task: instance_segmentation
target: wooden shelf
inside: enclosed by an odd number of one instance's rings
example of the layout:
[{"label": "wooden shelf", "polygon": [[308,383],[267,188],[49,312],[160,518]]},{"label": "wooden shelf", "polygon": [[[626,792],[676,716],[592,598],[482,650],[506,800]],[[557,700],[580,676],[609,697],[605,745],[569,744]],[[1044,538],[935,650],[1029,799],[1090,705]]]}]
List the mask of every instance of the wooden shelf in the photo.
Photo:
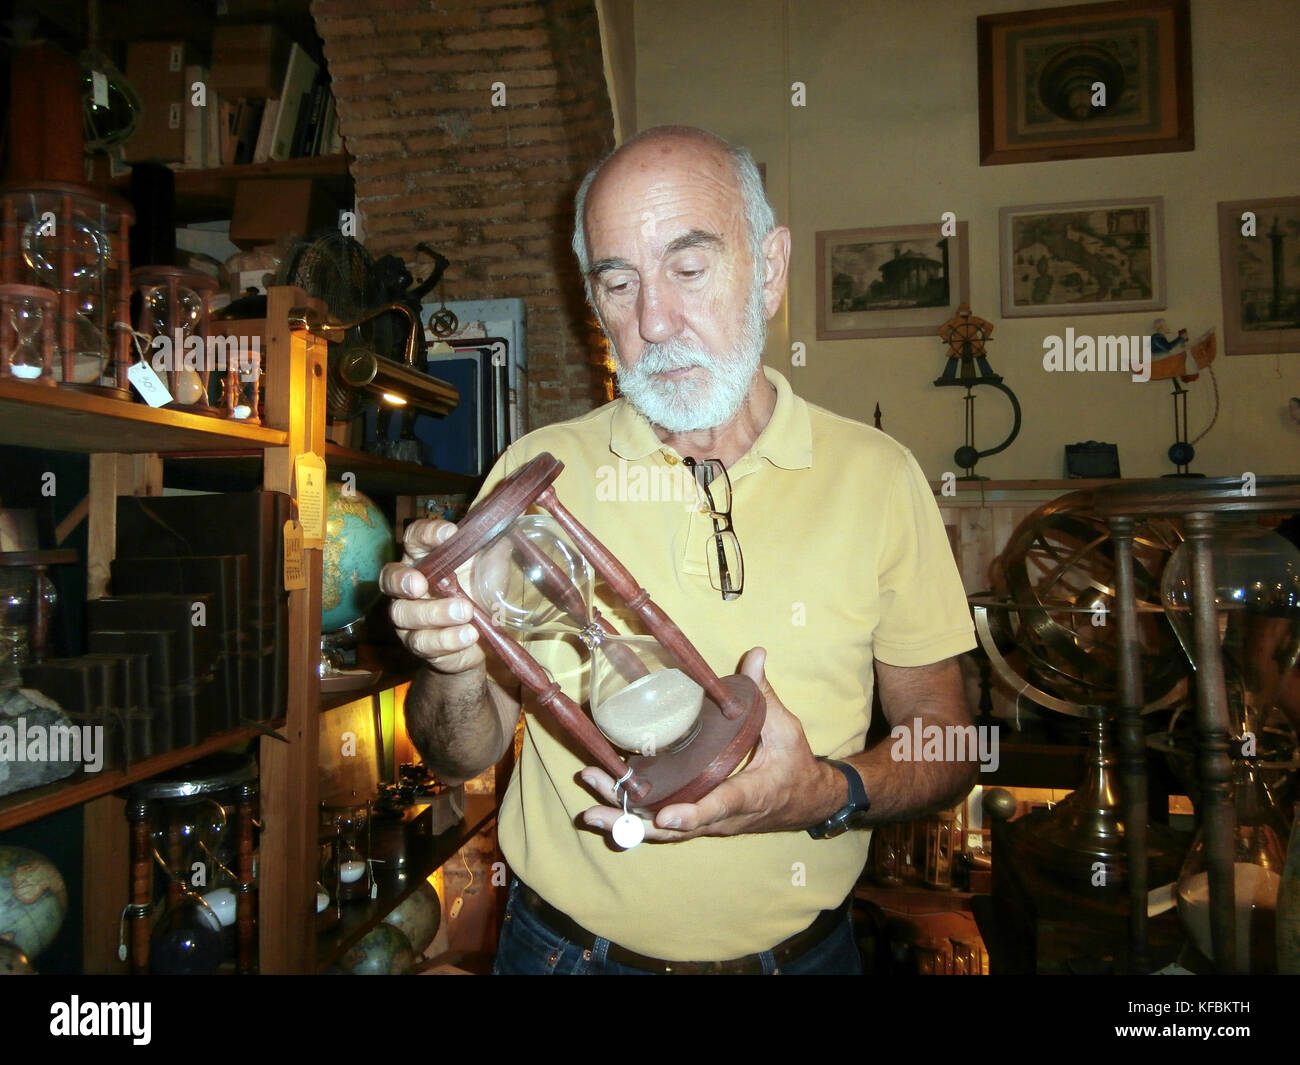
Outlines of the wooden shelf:
[{"label": "wooden shelf", "polygon": [[[115,768],[92,774],[84,773],[0,798],[0,831],[4,831],[66,808],[83,803],[215,752],[263,734],[259,726],[245,726],[215,734],[198,744],[163,753],[135,763],[127,769]],[[283,720],[266,723],[268,728],[277,728],[283,726]]]},{"label": "wooden shelf", "polygon": [[[387,459],[370,453],[327,443],[325,449],[327,472],[336,480],[345,472],[355,473],[357,490],[369,496],[419,495],[442,493],[475,493],[479,479],[430,467]],[[261,483],[261,457],[258,452],[235,448],[226,450],[206,448],[201,451],[173,451],[163,454],[165,483],[173,487],[204,491],[250,490]]]},{"label": "wooden shelf", "polygon": [[419,668],[413,665],[408,668],[384,668],[378,678],[368,686],[348,691],[321,693],[320,709],[323,713],[375,695],[409,682],[414,678]]},{"label": "wooden shelf", "polygon": [[238,448],[255,450],[286,445],[288,437],[284,431],[227,419],[163,409],[107,397],[10,380],[0,381],[0,444],[68,451],[146,453],[162,451],[210,452]]},{"label": "wooden shelf", "polygon": [[346,472],[355,473],[357,480],[356,489],[366,494],[393,495],[420,495],[438,493],[475,493],[480,483],[480,478],[443,471],[436,468],[388,459],[366,452],[327,443],[325,455],[328,473],[335,478]]},{"label": "wooden shelf", "polygon": [[461,823],[429,841],[428,847],[408,856],[408,870],[404,876],[376,874],[378,897],[363,904],[357,903],[342,905],[340,922],[318,937],[317,966],[322,970],[333,964],[355,943],[379,923],[437,869],[495,820],[498,810],[493,797],[489,795],[466,794],[465,815]]},{"label": "wooden shelf", "polygon": [[919,884],[903,885],[895,887],[881,886],[862,880],[854,889],[854,897],[874,902],[884,909],[917,916],[927,914],[949,912],[971,912],[971,899],[976,897],[975,893],[956,890],[935,889]]},{"label": "wooden shelf", "polygon": [[[351,200],[352,181],[349,170],[350,159],[345,153],[203,169],[175,169],[175,212],[177,225],[230,218],[237,181],[249,179],[316,179],[340,202]],[[129,198],[131,179],[129,174],[114,179],[109,190],[120,197]]]},{"label": "wooden shelf", "polygon": [[[1123,483],[1123,479],[1105,478],[1092,479],[1082,478],[1067,479],[1042,479],[980,480],[974,481],[957,479],[954,485],[957,495],[980,493],[1003,492],[1049,491],[1058,493],[1096,489],[1104,486]],[[944,485],[943,481],[933,480],[928,483],[935,493],[941,492]]]}]

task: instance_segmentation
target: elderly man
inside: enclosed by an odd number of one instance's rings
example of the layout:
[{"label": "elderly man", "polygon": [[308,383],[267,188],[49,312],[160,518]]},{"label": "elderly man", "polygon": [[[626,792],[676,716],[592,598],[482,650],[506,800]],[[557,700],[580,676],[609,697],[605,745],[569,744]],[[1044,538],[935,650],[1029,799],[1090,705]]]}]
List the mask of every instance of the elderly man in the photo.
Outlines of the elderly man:
[{"label": "elderly man", "polygon": [[[765,330],[786,292],[790,231],[776,224],[751,156],[702,130],[660,126],[625,143],[590,173],[579,191],[574,245],[594,308],[611,345],[622,398],[578,419],[536,431],[507,449],[484,490],[539,452],[550,451],[566,464],[555,489],[575,515],[625,563],[721,676],[739,669],[760,685],[767,715],[754,758],[697,803],[666,806],[646,829],[649,845],[621,851],[608,838],[619,812],[612,779],[584,762],[550,721],[528,712],[522,754],[499,817],[500,844],[515,876],[497,961],[499,972],[859,972],[848,911],[852,888],[866,858],[869,832],[847,831],[947,807],[970,789],[973,764],[891,761],[889,743],[864,752],[875,678],[890,723],[969,724],[956,656],[974,646],[966,604],[931,492],[911,455],[888,436],[799,400],[781,374],[760,365]],[[419,522],[407,530],[405,562],[383,572],[393,619],[408,647],[428,663],[406,700],[407,727],[442,780],[466,779],[496,761],[511,743],[521,705],[509,675],[481,650],[464,601],[430,598],[424,578],[408,565],[454,531],[446,522]],[[714,510],[730,512],[731,531],[710,509],[634,489],[683,465],[713,472]],[[572,640],[540,639],[528,648],[578,701],[582,657]],[[633,619],[597,585],[598,606],[625,628]]]}]

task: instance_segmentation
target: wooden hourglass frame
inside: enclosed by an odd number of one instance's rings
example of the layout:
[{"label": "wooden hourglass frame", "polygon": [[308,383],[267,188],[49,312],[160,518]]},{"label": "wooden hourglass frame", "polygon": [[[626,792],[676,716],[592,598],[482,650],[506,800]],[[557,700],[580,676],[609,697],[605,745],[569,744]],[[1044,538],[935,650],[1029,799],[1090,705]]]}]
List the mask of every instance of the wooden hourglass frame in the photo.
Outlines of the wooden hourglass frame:
[{"label": "wooden hourglass frame", "polygon": [[[564,463],[545,452],[506,478],[463,519],[456,534],[415,564],[440,596],[466,598],[472,607],[474,628],[517,678],[536,695],[539,705],[621,786],[638,809],[651,812],[673,803],[698,801],[740,765],[757,742],[765,716],[765,701],[754,682],[740,674],[719,678],[669,616],[655,604],[619,560],[562,505],[552,486]],[[500,536],[532,504],[546,510],[599,576],[639,618],[656,641],[680,662],[682,671],[705,691],[698,732],[684,747],[622,758],[593,722],[520,644],[495,626],[490,615],[460,585],[454,572]],[[540,566],[546,595],[571,615],[589,611],[577,588],[539,552],[528,556],[528,562]],[[612,625],[593,610],[591,620],[611,636],[618,635]],[[617,658],[617,640],[604,645]],[[527,553],[527,540],[521,537],[517,544]]]},{"label": "wooden hourglass frame", "polygon": [[[0,380],[25,380],[37,385],[57,386],[53,372],[55,345],[55,321],[59,297],[54,291],[37,286],[0,282]],[[15,315],[23,305],[40,312],[39,335],[33,333],[28,339],[35,341],[28,354],[40,357],[39,372],[34,372],[37,368],[28,362],[29,372],[26,376],[14,371],[13,361],[24,341],[15,323]]]},{"label": "wooden hourglass frame", "polygon": [[[167,292],[167,320],[163,334],[168,340],[173,355],[165,372],[165,383],[173,396],[178,394],[182,368],[194,367],[202,384],[198,401],[189,405],[178,401],[166,404],[166,408],[208,414],[224,414],[230,417],[238,391],[238,358],[226,365],[224,394],[227,398],[223,410],[214,411],[208,401],[210,373],[209,347],[210,299],[218,286],[215,279],[198,271],[163,265],[137,267],[131,273],[131,281],[139,296],[138,333],[151,336],[157,335],[148,315],[148,299],[153,290],[161,288]],[[199,319],[190,335],[198,338],[203,348],[198,363],[185,349],[179,294],[181,289],[188,289],[196,294],[200,301]],[[145,358],[152,363],[152,356],[147,348]],[[178,333],[183,343],[177,345]]]},{"label": "wooden hourglass frame", "polygon": [[[131,285],[128,259],[129,231],[136,218],[128,203],[85,186],[56,182],[26,182],[0,188],[0,282],[42,284],[42,277],[23,257],[23,230],[33,224],[51,227],[50,251],[54,253],[57,282],[46,285],[57,293],[56,340],[60,372],[59,387],[130,400],[131,394],[127,371],[133,362],[128,330]],[[103,238],[109,252],[100,263],[101,281],[95,319],[86,321],[100,331],[102,338],[100,379],[92,383],[75,382],[76,331],[79,316],[75,250],[70,237],[80,227]],[[103,382],[104,376],[111,376],[111,384]]]}]

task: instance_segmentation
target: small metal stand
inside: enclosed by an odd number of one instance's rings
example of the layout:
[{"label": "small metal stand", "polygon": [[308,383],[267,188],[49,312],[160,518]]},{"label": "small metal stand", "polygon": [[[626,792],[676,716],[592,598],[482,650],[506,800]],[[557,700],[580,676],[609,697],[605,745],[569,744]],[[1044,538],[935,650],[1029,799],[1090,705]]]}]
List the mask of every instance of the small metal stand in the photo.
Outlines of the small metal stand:
[{"label": "small metal stand", "polygon": [[[941,327],[939,335],[949,346],[948,361],[943,374],[932,383],[937,387],[965,387],[965,443],[954,452],[954,461],[965,471],[958,480],[983,480],[988,478],[975,474],[974,467],[980,459],[1004,451],[1017,437],[1021,427],[1021,410],[1017,397],[988,363],[984,348],[993,333],[993,324],[972,314],[968,304],[962,303],[955,316]],[[980,385],[991,386],[1004,393],[1011,402],[1014,420],[1012,430],[1001,443],[991,448],[980,450],[975,447],[975,417],[973,388]]]}]

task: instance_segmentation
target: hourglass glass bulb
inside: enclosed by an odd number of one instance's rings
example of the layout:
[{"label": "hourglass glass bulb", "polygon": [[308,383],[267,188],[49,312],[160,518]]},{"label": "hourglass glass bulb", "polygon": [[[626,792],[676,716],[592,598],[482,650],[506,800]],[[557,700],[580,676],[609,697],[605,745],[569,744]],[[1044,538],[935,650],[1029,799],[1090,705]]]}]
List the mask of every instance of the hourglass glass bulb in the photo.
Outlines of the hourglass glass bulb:
[{"label": "hourglass glass bulb", "polygon": [[523,515],[474,558],[471,579],[473,599],[493,618],[493,622],[529,633],[541,630],[579,632],[593,621],[590,605],[591,569],[585,558],[570,544],[552,518],[545,515]]},{"label": "hourglass glass bulb", "polygon": [[9,311],[10,322],[16,341],[14,349],[9,358],[11,372],[16,378],[32,380],[41,376],[43,364],[36,342],[44,320],[43,308],[35,301],[30,299],[19,299],[11,305]]},{"label": "hourglass glass bulb", "polygon": [[[1263,723],[1258,719],[1270,710],[1282,683],[1300,656],[1300,551],[1282,536],[1252,522],[1237,522],[1216,527],[1211,545],[1216,615],[1222,653],[1230,685],[1239,686],[1242,720],[1235,724],[1253,730]],[[1200,668],[1192,621],[1191,546],[1183,543],[1170,558],[1160,581],[1167,616],[1192,666]]]}]

